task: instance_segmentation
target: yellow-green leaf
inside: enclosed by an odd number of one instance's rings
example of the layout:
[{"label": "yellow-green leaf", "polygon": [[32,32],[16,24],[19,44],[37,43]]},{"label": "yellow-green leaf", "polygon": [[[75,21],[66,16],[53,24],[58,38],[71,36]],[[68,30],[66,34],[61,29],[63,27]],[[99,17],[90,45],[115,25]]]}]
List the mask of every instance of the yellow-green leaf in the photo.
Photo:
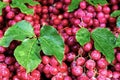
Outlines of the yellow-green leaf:
[{"label": "yellow-green leaf", "polygon": [[116,17],[120,16],[120,10],[116,10],[111,13],[111,17]]},{"label": "yellow-green leaf", "polygon": [[22,21],[21,21],[17,23],[11,27],[9,27],[6,31],[4,35],[0,40],[0,46],[8,47],[11,42],[11,41],[16,40],[22,41],[27,38],[31,38],[35,36],[33,29],[30,23],[24,20]]},{"label": "yellow-green leaf", "polygon": [[39,4],[37,1],[31,0],[12,0],[11,6],[14,8],[19,8],[20,9],[22,13],[28,14],[32,14],[33,15],[34,14],[34,10],[27,7],[25,4],[28,4],[32,6]]},{"label": "yellow-green leaf", "polygon": [[89,4],[94,5],[92,6],[103,5],[108,4],[107,0],[86,0]]},{"label": "yellow-green leaf", "polygon": [[2,9],[6,7],[7,4],[1,1],[0,2],[0,15],[2,15]]},{"label": "yellow-green leaf", "polygon": [[95,29],[92,33],[92,38],[94,41],[94,45],[97,51],[98,49],[101,53],[102,51],[102,53],[106,58],[109,63],[110,63],[114,60],[115,56],[114,54],[114,50],[116,39],[116,38],[112,32],[106,28],[99,28]]},{"label": "yellow-green leaf", "polygon": [[26,69],[27,73],[31,72],[32,71],[36,68],[37,68],[38,64],[40,64],[41,60],[40,54],[41,48],[38,44],[38,43],[37,39],[33,39],[35,38],[31,39],[24,39],[26,40],[22,41],[22,44],[17,47],[14,52],[14,55],[19,64],[21,65]]},{"label": "yellow-green leaf", "polygon": [[120,16],[118,17],[117,18],[117,22],[116,23],[117,27],[120,27]]},{"label": "yellow-green leaf", "polygon": [[120,47],[120,34],[116,40],[116,43],[115,47]]},{"label": "yellow-green leaf", "polygon": [[79,42],[80,45],[83,46],[88,42],[90,41],[90,31],[89,33],[88,29],[84,28],[82,28],[79,30],[78,31],[76,34],[76,38],[77,42]]},{"label": "yellow-green leaf", "polygon": [[63,63],[62,62],[64,55],[64,43],[62,38],[58,33],[56,29],[51,26],[48,26],[46,25],[42,27],[40,33],[40,38],[39,38],[42,51],[45,52],[43,53],[47,55],[51,55],[55,56],[59,63]]},{"label": "yellow-green leaf", "polygon": [[68,12],[71,12],[78,8],[79,4],[82,0],[71,0],[71,3],[68,7]]}]

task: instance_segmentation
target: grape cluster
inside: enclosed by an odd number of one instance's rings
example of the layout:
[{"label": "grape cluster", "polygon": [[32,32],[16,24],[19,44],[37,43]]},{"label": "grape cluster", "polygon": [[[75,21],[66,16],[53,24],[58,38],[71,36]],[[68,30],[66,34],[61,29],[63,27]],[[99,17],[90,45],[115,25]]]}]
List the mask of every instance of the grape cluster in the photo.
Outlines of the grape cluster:
[{"label": "grape cluster", "polygon": [[[76,33],[81,27],[87,28],[91,33],[95,28],[100,27],[106,27],[110,29],[114,34],[117,37],[120,32],[120,28],[116,28],[116,18],[114,18],[110,16],[111,12],[112,12],[119,9],[120,1],[120,0],[108,0],[109,4],[103,6],[99,5],[95,7],[89,4],[84,0],[85,1],[80,2],[78,9],[72,12],[68,12],[68,6],[70,5],[71,1],[72,0],[35,0],[40,2],[40,4],[35,6],[30,6],[28,5],[29,8],[33,8],[34,10],[34,15],[28,15],[21,13],[19,9],[8,6],[7,5],[5,9],[3,9],[3,13],[0,17],[0,38],[2,38],[4,33],[9,27],[22,20],[26,20],[26,21],[30,22],[34,29],[35,34],[40,37],[40,29],[44,24],[51,25],[61,34],[63,38],[65,43],[64,58],[62,64],[59,64],[55,57],[53,56],[47,56],[42,53],[44,52],[40,52],[40,53],[42,57],[42,61],[36,69],[30,73],[27,74],[25,69],[17,62],[13,55],[14,53],[14,48],[21,43],[18,41],[13,41],[8,48],[5,48],[0,46],[0,80],[52,80],[120,80],[120,48],[115,48],[114,51],[116,59],[112,62],[113,65],[109,64],[104,56],[97,50],[95,50],[94,45],[92,40],[84,45],[83,47],[76,41],[75,37]],[[12,0],[3,0],[3,2],[11,3]]]}]

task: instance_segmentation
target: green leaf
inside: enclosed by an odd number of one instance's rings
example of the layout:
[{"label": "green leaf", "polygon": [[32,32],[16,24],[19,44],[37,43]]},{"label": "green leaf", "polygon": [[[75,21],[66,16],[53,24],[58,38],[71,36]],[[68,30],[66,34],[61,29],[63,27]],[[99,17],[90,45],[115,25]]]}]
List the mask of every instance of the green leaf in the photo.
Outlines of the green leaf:
[{"label": "green leaf", "polygon": [[109,63],[111,63],[114,59],[115,57],[114,52],[114,48],[116,40],[116,38],[111,31],[106,28],[99,28],[95,29],[92,33],[92,38],[94,41],[94,45],[97,51],[98,49],[101,53],[102,51],[102,53],[106,58]]},{"label": "green leaf", "polygon": [[111,17],[115,17],[120,16],[120,10],[117,10],[111,13]]},{"label": "green leaf", "polygon": [[51,26],[48,26],[46,25],[42,27],[40,32],[40,36],[39,41],[40,39],[41,49],[43,50],[44,54],[49,55],[54,55],[60,64],[61,63],[62,63],[63,58],[64,54],[64,42],[61,36],[58,34],[56,29]]},{"label": "green leaf", "polygon": [[120,47],[120,34],[116,40],[115,48],[116,47]]},{"label": "green leaf", "polygon": [[120,27],[120,16],[118,17],[117,18],[117,22],[116,23],[117,27]]},{"label": "green leaf", "polygon": [[0,2],[0,15],[2,15],[2,9],[6,7],[7,4],[1,1]]},{"label": "green leaf", "polygon": [[21,65],[26,69],[27,73],[31,72],[32,71],[36,68],[37,68],[38,64],[42,63],[41,62],[41,59],[40,54],[41,48],[38,44],[38,43],[37,39],[33,39],[35,38],[31,39],[25,39],[22,43],[22,44],[17,47],[14,52],[14,55],[19,64]]},{"label": "green leaf", "polygon": [[90,31],[89,33],[88,29],[84,28],[82,28],[79,30],[78,31],[76,34],[76,38],[77,42],[79,42],[80,45],[83,46],[88,42],[90,41]]},{"label": "green leaf", "polygon": [[68,12],[71,12],[78,8],[79,4],[82,0],[71,0],[71,3],[68,7]]},{"label": "green leaf", "polygon": [[94,6],[97,6],[99,4],[100,5],[104,5],[108,3],[107,0],[86,0],[88,3]]},{"label": "green leaf", "polygon": [[33,15],[34,14],[34,10],[29,8],[25,5],[26,3],[32,6],[39,4],[37,1],[29,0],[12,0],[11,6],[14,8],[19,8],[20,9],[22,13],[28,14],[32,14]]},{"label": "green leaf", "polygon": [[26,38],[31,38],[35,36],[33,29],[30,23],[24,20],[22,21],[21,21],[12,26],[13,27],[8,28],[4,35],[4,37],[0,39],[0,46],[8,47],[12,40],[17,40],[22,41]]}]

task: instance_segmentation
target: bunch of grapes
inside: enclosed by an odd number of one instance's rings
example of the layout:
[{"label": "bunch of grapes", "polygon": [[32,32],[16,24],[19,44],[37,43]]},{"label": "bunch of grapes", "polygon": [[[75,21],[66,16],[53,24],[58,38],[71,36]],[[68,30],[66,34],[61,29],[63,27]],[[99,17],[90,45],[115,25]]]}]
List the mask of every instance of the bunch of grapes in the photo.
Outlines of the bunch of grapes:
[{"label": "bunch of grapes", "polygon": [[[43,24],[51,25],[55,28],[56,28],[60,35],[62,35],[63,39],[65,43],[64,58],[62,62],[62,64],[60,64],[54,56],[47,56],[43,54],[43,52],[39,53],[41,54],[42,61],[37,68],[30,73],[27,74],[25,69],[18,63],[14,57],[14,49],[21,43],[18,41],[12,41],[12,42],[8,48],[5,48],[0,46],[0,80],[120,80],[120,48],[115,48],[114,50],[115,58],[111,65],[106,59],[104,55],[100,52],[94,48],[94,45],[92,40],[84,45],[85,46],[82,46],[77,42],[75,37],[76,33],[81,27],[85,27],[86,28],[91,32],[96,28],[100,27],[104,28],[106,27],[110,29],[114,34],[117,38],[120,32],[120,28],[116,27],[116,18],[111,17],[110,15],[113,11],[118,10],[119,10],[120,0],[108,0],[109,4],[105,5],[99,5],[96,7],[89,4],[84,0],[83,1],[79,3],[79,8],[72,12],[68,12],[68,6],[70,5],[71,1],[72,0],[35,0],[41,3],[35,6],[30,6],[28,5],[29,8],[33,8],[34,10],[34,15],[27,15],[23,13],[18,9],[17,8],[13,8],[9,5],[4,8],[6,9],[3,9],[3,13],[0,17],[0,38],[4,37],[3,36],[5,31],[11,26],[22,20],[26,20],[26,21],[30,22],[34,29],[34,34],[35,32],[36,36],[40,36],[40,30]],[[12,0],[3,0],[3,2],[11,3]]]}]

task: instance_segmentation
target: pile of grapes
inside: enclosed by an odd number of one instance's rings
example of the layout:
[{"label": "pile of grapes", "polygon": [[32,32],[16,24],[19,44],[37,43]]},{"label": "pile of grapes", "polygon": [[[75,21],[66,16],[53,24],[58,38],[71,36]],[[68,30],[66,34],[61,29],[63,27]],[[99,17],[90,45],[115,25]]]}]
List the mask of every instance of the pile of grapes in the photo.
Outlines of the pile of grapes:
[{"label": "pile of grapes", "polygon": [[[40,32],[43,32],[39,30],[41,30],[42,26],[46,25],[50,25],[57,30],[57,31],[62,38],[64,42],[64,53],[63,58],[61,64],[59,60],[53,55],[45,55],[44,51],[40,51],[39,53],[41,57],[41,61],[37,67],[29,72],[27,72],[25,67],[21,65],[15,57],[14,52],[17,46],[21,45],[21,41],[13,40],[8,47],[0,46],[0,80],[120,80],[120,45],[114,48],[114,60],[110,61],[107,60],[108,56],[106,56],[104,52],[107,48],[108,52],[107,55],[111,54],[107,47],[101,46],[103,44],[102,43],[96,46],[95,43],[95,39],[90,37],[90,41],[86,41],[86,43],[82,45],[79,42],[76,38],[76,33],[81,29],[87,29],[89,33],[95,32],[93,31],[98,28],[102,28],[102,29],[106,28],[117,38],[119,37],[120,31],[120,19],[116,17],[118,16],[119,18],[120,13],[119,8],[120,10],[120,0],[110,0],[106,1],[109,3],[103,5],[99,4],[99,3],[95,6],[87,2],[93,0],[80,0],[82,1],[76,0],[34,0],[40,3],[39,4],[32,6],[28,4],[30,3],[25,4],[29,9],[33,9],[35,13],[31,14],[27,14],[23,12],[18,8],[14,8],[10,5],[14,0],[4,0],[1,2],[7,3],[7,7],[6,5],[2,10],[2,15],[0,15],[0,39],[2,39],[5,33],[10,27],[23,20],[27,21],[28,22],[32,25],[34,32],[37,37],[41,36]],[[79,1],[79,5],[78,3],[72,7],[77,6],[79,6],[77,8],[72,11],[69,10],[69,7],[72,2],[73,1]],[[118,15],[114,17],[110,15],[112,13],[117,10],[118,10]],[[104,47],[104,48],[103,52],[94,46],[98,47]],[[29,60],[30,64],[29,67],[33,65]],[[43,33],[48,35],[47,31]],[[120,40],[118,40],[118,44],[120,44]],[[51,46],[51,50],[55,47]],[[56,49],[53,51],[57,53]],[[26,60],[24,57],[23,61]],[[29,1],[33,1],[31,0],[26,0]],[[101,1],[103,0],[99,0],[97,1]],[[106,38],[106,35],[102,35],[105,36]],[[103,41],[104,43],[104,40],[100,40]],[[97,45],[97,40],[96,43]],[[58,45],[60,44],[55,44]],[[111,58],[113,57],[112,55]]]}]

